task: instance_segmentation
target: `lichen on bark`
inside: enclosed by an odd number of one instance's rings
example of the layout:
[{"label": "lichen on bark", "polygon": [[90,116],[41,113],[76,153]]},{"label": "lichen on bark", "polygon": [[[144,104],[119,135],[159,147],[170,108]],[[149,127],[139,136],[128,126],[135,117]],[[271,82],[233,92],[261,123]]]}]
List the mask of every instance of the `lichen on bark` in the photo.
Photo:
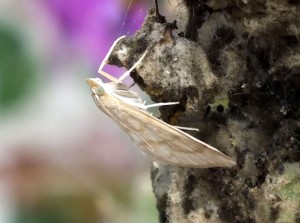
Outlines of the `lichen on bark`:
[{"label": "lichen on bark", "polygon": [[133,36],[122,40],[114,50],[109,63],[130,68],[139,58],[146,49],[150,50],[145,58],[132,74],[133,79],[155,102],[168,101],[179,101],[181,105],[161,108],[162,120],[176,125],[199,128],[199,132],[192,134],[196,137],[214,146],[231,157],[237,160],[237,166],[231,169],[220,168],[200,169],[193,169],[169,166],[152,167],[151,176],[161,222],[252,222],[300,222],[300,100],[300,1],[266,0],[255,1],[251,0],[226,1],[210,0],[206,1],[194,0],[184,0],[180,7],[185,7],[189,13],[187,17],[179,17],[183,26],[179,27],[181,35],[173,35],[174,24],[157,22],[154,10],[150,10],[141,29]]}]

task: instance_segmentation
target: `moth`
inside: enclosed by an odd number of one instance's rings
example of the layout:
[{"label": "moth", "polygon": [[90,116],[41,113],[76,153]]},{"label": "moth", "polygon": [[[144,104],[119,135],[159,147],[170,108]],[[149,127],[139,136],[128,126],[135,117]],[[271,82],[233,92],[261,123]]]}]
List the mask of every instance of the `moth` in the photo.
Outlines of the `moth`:
[{"label": "moth", "polygon": [[177,104],[179,102],[157,103],[158,104],[145,105],[139,97],[137,93],[129,90],[128,86],[121,81],[127,77],[130,73],[143,59],[147,53],[147,49],[139,60],[127,71],[117,79],[102,70],[107,62],[107,60],[118,41],[124,37],[124,35],[115,41],[100,66],[98,72],[102,75],[111,80],[111,82],[105,83],[99,78],[91,78],[86,80],[91,90],[93,98],[98,108],[117,123],[120,127],[143,152],[154,161],[162,164],[166,164],[184,167],[204,168],[219,167],[233,167],[236,163],[235,161],[215,148],[182,131],[178,128],[168,124],[148,113],[147,109],[150,107],[163,106]]}]

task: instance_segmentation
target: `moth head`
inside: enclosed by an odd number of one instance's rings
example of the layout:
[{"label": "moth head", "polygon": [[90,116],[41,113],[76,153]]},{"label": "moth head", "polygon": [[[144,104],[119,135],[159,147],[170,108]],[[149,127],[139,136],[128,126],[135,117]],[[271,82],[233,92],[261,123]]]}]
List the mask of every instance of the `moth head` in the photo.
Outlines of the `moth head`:
[{"label": "moth head", "polygon": [[97,95],[101,95],[105,93],[104,84],[101,79],[97,78],[88,78],[90,79],[86,79],[86,81],[90,88],[92,92],[93,93]]}]

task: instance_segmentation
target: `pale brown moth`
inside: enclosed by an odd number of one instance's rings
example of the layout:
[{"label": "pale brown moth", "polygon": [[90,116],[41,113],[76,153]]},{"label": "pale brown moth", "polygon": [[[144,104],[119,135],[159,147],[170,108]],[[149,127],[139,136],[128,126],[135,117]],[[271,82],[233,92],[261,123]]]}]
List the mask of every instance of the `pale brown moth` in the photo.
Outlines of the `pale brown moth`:
[{"label": "pale brown moth", "polygon": [[178,128],[168,124],[148,113],[147,109],[151,107],[178,104],[178,102],[160,103],[149,105],[145,105],[139,97],[137,93],[129,90],[125,84],[121,83],[123,79],[127,77],[130,73],[143,59],[147,52],[147,50],[135,65],[127,71],[118,79],[115,78],[102,70],[105,65],[110,54],[117,43],[124,36],[117,39],[113,44],[99,68],[99,73],[113,82],[104,83],[98,78],[91,78],[86,80],[91,90],[93,98],[98,108],[115,121],[128,135],[137,146],[149,157],[154,161],[163,164],[167,164],[185,167],[205,168],[216,167],[233,167],[236,163],[235,161],[215,148],[178,129]]}]

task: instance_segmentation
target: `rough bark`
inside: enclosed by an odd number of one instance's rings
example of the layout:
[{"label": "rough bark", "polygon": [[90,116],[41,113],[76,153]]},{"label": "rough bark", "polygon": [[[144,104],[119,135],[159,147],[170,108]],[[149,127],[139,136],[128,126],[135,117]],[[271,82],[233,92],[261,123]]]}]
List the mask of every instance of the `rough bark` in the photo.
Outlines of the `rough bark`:
[{"label": "rough bark", "polygon": [[145,50],[149,50],[147,56],[132,74],[135,81],[155,102],[168,101],[180,101],[180,106],[162,107],[161,112],[163,120],[176,125],[199,128],[199,132],[192,135],[208,143],[237,160],[237,166],[231,169],[220,168],[200,169],[192,169],[169,166],[152,167],[151,176],[161,222],[275,222],[279,223],[300,222],[300,88],[300,2],[293,0],[247,0],[227,1],[209,0],[205,1],[187,0],[181,3],[188,9],[188,18],[180,17],[181,35],[172,35],[172,24],[157,22],[154,10],[150,10],[141,30],[131,37],[123,40],[118,44],[109,60],[109,63],[129,68],[136,62]]}]

